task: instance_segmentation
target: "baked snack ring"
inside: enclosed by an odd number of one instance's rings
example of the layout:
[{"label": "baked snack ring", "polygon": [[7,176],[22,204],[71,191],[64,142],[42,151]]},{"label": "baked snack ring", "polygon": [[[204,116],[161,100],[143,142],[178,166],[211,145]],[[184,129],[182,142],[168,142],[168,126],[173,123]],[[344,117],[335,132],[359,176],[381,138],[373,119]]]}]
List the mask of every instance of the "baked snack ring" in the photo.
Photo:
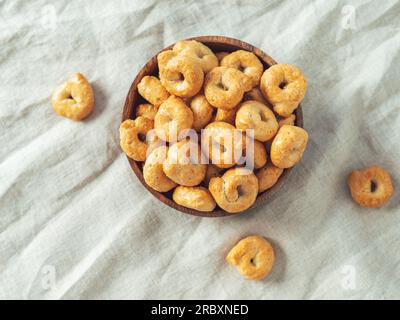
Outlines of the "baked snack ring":
[{"label": "baked snack ring", "polygon": [[51,99],[54,110],[60,115],[73,120],[78,121],[88,116],[92,112],[94,104],[94,95],[92,87],[84,76],[80,73],[75,73],[73,77],[57,88],[53,94]]},{"label": "baked snack ring", "polygon": [[180,40],[173,45],[173,50],[181,55],[188,56],[195,60],[199,64],[200,64],[205,74],[206,73],[218,65],[218,59],[211,49],[202,43],[195,40]]},{"label": "baked snack ring", "polygon": [[226,258],[227,262],[237,267],[239,272],[248,279],[255,280],[259,280],[265,278],[271,271],[275,261],[275,254],[272,245],[264,238],[260,236],[248,236],[237,243],[228,254]]},{"label": "baked snack ring", "polygon": [[152,151],[146,160],[143,169],[143,175],[144,179],[148,186],[155,190],[159,192],[166,192],[176,187],[176,183],[167,177],[163,171],[163,163],[167,156],[168,151],[168,147],[164,146],[160,146]]},{"label": "baked snack ring", "polygon": [[157,142],[157,138],[154,132],[148,133],[153,129],[154,123],[153,121],[143,116],[140,116],[134,120],[128,119],[121,123],[119,131],[120,133],[120,145],[122,149],[127,155],[130,158],[136,161],[145,161],[149,150],[150,145]]},{"label": "baked snack ring", "polygon": [[306,94],[307,86],[307,82],[303,75],[302,71],[297,66],[286,64],[276,64],[267,69],[262,75],[260,85],[262,93],[273,106],[274,111],[278,114],[284,117],[289,117],[298,106]]},{"label": "baked snack ring", "polygon": [[215,201],[208,190],[203,187],[194,187],[178,186],[174,191],[172,196],[174,201],[178,204],[188,208],[194,209],[199,211],[208,212],[213,211],[216,205]]},{"label": "baked snack ring", "polygon": [[207,168],[199,145],[191,140],[184,139],[170,146],[167,158],[163,164],[163,170],[167,177],[168,177],[177,184],[185,186],[195,186],[201,183],[204,179]]},{"label": "baked snack ring", "polygon": [[255,202],[258,192],[258,181],[256,176],[250,171],[244,168],[233,168],[235,169],[230,169],[221,177],[216,177],[211,179],[209,185],[209,189],[218,205],[224,210],[230,213],[234,213],[243,211],[251,207]]},{"label": "baked snack ring", "polygon": [[252,83],[252,87],[259,85],[260,81],[263,71],[263,65],[254,53],[248,51],[242,50],[238,50],[233,52],[226,56],[221,60],[221,66],[229,67],[234,68],[242,72],[249,77]]},{"label": "baked snack ring", "polygon": [[348,185],[350,189],[353,200],[362,206],[368,208],[377,208],[382,206],[390,199],[393,194],[393,187],[390,175],[385,169],[377,166],[373,166],[359,171],[352,171],[348,178]]},{"label": "baked snack ring", "polygon": [[225,122],[211,122],[202,132],[202,136],[201,140],[203,152],[208,156],[209,162],[221,168],[228,168],[234,166],[241,157],[243,148],[245,147],[245,142],[242,133],[235,129],[235,127]]},{"label": "baked snack ring", "polygon": [[251,82],[249,82],[247,77],[241,72],[233,68],[221,67],[216,67],[207,74],[205,79],[204,88],[205,95],[210,104],[215,107],[227,110],[234,108],[242,99],[245,92],[251,90]]},{"label": "baked snack ring", "polygon": [[259,185],[259,193],[261,193],[275,185],[279,178],[282,174],[284,170],[275,166],[271,163],[269,163],[266,165],[257,172],[256,175],[258,179]]},{"label": "baked snack ring", "polygon": [[283,125],[279,130],[274,139],[271,145],[270,156],[272,163],[276,166],[282,169],[293,167],[294,165],[300,161],[305,150],[308,140],[308,136],[307,132],[303,129],[299,127],[290,125]]},{"label": "baked snack ring", "polygon": [[148,103],[144,103],[146,104],[139,104],[136,108],[136,117],[143,116],[149,119],[154,121],[155,116],[158,111],[158,107]]},{"label": "baked snack ring", "polygon": [[191,129],[193,122],[193,113],[189,107],[184,103],[182,99],[171,95],[159,108],[154,120],[154,126],[160,139],[170,142],[174,142],[178,139],[181,132],[186,129]]},{"label": "baked snack ring", "polygon": [[139,94],[145,99],[153,105],[157,107],[161,105],[169,96],[168,92],[162,85],[160,81],[157,77],[151,76],[146,76],[141,79],[137,87]]},{"label": "baked snack ring", "polygon": [[197,94],[203,86],[204,74],[200,65],[192,57],[180,55],[171,50],[160,52],[157,57],[159,69],[159,74],[161,83],[169,93],[181,97],[191,97]]},{"label": "baked snack ring", "polygon": [[278,130],[279,126],[274,114],[268,107],[261,103],[254,100],[246,101],[240,105],[236,115],[235,123],[237,128],[243,130],[250,129],[254,129],[254,139],[264,142],[273,138]]},{"label": "baked snack ring", "polygon": [[214,109],[208,102],[203,94],[198,94],[191,100],[190,105],[190,109],[192,110],[194,119],[193,124],[193,128],[197,131],[199,131],[207,125],[211,121],[213,114]]}]

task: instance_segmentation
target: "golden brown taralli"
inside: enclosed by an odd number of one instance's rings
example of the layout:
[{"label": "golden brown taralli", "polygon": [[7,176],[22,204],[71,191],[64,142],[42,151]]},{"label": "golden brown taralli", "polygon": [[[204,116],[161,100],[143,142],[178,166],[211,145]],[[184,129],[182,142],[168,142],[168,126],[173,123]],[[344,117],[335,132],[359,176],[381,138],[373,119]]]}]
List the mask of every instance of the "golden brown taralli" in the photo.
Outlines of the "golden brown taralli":
[{"label": "golden brown taralli", "polygon": [[178,138],[180,141],[180,134],[186,129],[192,128],[193,122],[193,113],[191,109],[178,97],[171,95],[159,108],[154,121],[154,126],[160,139],[170,142],[170,141],[175,142]]},{"label": "golden brown taralli", "polygon": [[276,64],[267,69],[263,74],[260,83],[261,91],[266,98],[273,106],[274,111],[278,114],[284,117],[290,116],[304,98],[307,88],[307,82],[303,75],[302,71],[297,66],[286,64]]},{"label": "golden brown taralli", "polygon": [[163,165],[163,171],[171,180],[180,185],[187,186],[195,186],[200,184],[204,179],[207,168],[202,159],[202,153],[198,144],[186,139],[173,144],[169,149],[167,158]]},{"label": "golden brown taralli", "polygon": [[259,193],[261,193],[269,189],[274,186],[283,172],[283,169],[279,168],[275,166],[271,163],[268,163],[262,168],[258,171],[256,175],[258,179],[259,185]]},{"label": "golden brown taralli", "polygon": [[254,129],[254,138],[259,141],[264,142],[269,140],[273,138],[278,130],[278,123],[273,112],[266,106],[259,102],[254,100],[251,100],[244,102],[240,105],[236,115],[235,123],[237,128],[243,130],[250,129]]},{"label": "golden brown taralli", "polygon": [[203,85],[204,75],[202,67],[194,59],[189,56],[180,55],[171,50],[160,52],[157,57],[159,68],[159,74],[161,83],[169,93],[183,98],[195,96],[199,92]]},{"label": "golden brown taralli", "polygon": [[233,68],[221,67],[216,67],[207,74],[205,80],[204,89],[205,95],[210,104],[217,108],[225,109],[226,110],[233,109],[242,99],[245,92],[251,90],[251,84],[243,73]]},{"label": "golden brown taralli", "polygon": [[57,88],[53,94],[51,99],[54,110],[60,115],[67,118],[77,121],[81,120],[88,116],[92,112],[94,104],[94,95],[92,87],[84,76],[80,73],[76,73],[73,77]]},{"label": "golden brown taralli", "polygon": [[279,130],[274,139],[271,145],[270,156],[272,163],[276,166],[283,169],[292,167],[300,161],[305,150],[308,140],[308,135],[306,131],[300,127],[288,125],[283,125]]},{"label": "golden brown taralli", "polygon": [[137,87],[138,87],[138,91],[141,96],[153,105],[157,107],[161,105],[170,95],[166,89],[162,85],[160,81],[157,77],[151,76],[145,76],[140,82]]},{"label": "golden brown taralli", "polygon": [[166,176],[163,170],[163,163],[167,156],[168,151],[168,147],[162,146],[153,150],[153,151],[147,158],[143,168],[143,176],[146,183],[153,189],[159,192],[165,192],[169,191],[178,185]]},{"label": "golden brown taralli", "polygon": [[206,188],[202,187],[194,187],[178,186],[173,193],[173,199],[176,203],[185,207],[205,212],[210,212],[214,210],[216,204],[213,198],[210,193]]},{"label": "golden brown taralli", "polygon": [[231,249],[226,258],[227,262],[237,267],[238,271],[246,278],[252,280],[260,280],[266,277],[271,271],[275,261],[275,254],[272,245],[264,238],[260,236],[250,236],[241,240]]},{"label": "golden brown taralli", "polygon": [[216,177],[211,179],[209,185],[209,189],[216,202],[221,208],[230,213],[235,213],[243,211],[251,207],[255,201],[258,193],[258,180],[252,171],[242,168],[233,168],[235,169],[230,169],[221,177]]},{"label": "golden brown taralli", "polygon": [[377,208],[382,206],[393,196],[393,187],[390,175],[386,170],[378,166],[373,166],[359,171],[357,170],[352,171],[348,178],[348,184],[353,200],[357,202],[360,205],[367,208]]}]

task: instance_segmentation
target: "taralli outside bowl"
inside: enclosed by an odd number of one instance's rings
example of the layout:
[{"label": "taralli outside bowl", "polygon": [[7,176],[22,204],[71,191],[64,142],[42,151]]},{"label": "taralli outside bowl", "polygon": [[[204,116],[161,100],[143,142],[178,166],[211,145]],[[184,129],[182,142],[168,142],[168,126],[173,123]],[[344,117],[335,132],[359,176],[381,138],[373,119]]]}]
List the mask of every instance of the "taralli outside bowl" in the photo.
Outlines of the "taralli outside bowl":
[{"label": "taralli outside bowl", "polygon": [[[263,204],[269,201],[288,179],[292,169],[285,169],[282,175],[274,186],[260,194],[258,196],[254,204],[248,209],[244,211],[236,213],[228,213],[217,206],[213,212],[203,212],[181,206],[172,200],[172,191],[165,193],[158,192],[148,186],[144,179],[142,169],[142,163],[133,160],[127,157],[133,171],[141,182],[148,190],[152,194],[158,199],[170,207],[187,214],[204,217],[217,217],[232,216],[250,210]],[[203,43],[207,46],[215,53],[224,51],[231,52],[238,50],[245,50],[254,53],[260,60],[264,64],[264,70],[277,63],[277,62],[261,50],[245,42],[232,38],[221,36],[200,36],[187,39],[185,40],[196,40]],[[122,121],[129,119],[134,119],[136,114],[136,108],[139,104],[147,102],[139,95],[137,87],[139,83],[144,76],[151,75],[158,76],[157,52],[140,70],[130,87],[125,103],[122,116]],[[296,120],[295,125],[299,127],[303,127],[303,118],[301,105],[295,110]],[[160,51],[170,50],[173,46],[173,44]]]}]

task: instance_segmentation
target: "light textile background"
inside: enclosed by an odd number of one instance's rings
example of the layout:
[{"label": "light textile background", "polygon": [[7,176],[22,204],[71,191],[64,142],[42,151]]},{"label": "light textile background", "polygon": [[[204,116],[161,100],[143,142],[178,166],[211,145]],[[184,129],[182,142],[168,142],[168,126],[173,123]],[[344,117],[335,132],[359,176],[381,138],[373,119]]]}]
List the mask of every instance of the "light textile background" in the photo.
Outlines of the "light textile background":
[{"label": "light textile background", "polygon": [[[363,209],[351,200],[346,184],[346,176],[352,169],[374,164],[382,165],[391,172],[396,189],[400,188],[400,89],[400,1],[392,1],[60,1],[1,0],[0,7],[0,298],[76,299],[80,298],[137,299],[159,298],[252,299],[323,298],[400,298],[400,196],[398,191],[387,206],[378,210]],[[220,219],[197,218],[181,214],[155,200],[136,179],[119,147],[118,128],[126,93],[140,67],[159,50],[179,39],[198,35],[224,35],[244,40],[262,49],[279,62],[296,64],[303,69],[310,86],[303,104],[305,123],[310,139],[304,158],[294,170],[289,183],[267,204],[246,214]],[[270,277],[263,281],[245,281],[223,258],[236,241],[249,234],[262,234],[273,241],[277,257],[276,265]],[[84,122],[74,122],[56,115],[50,104],[51,91],[76,71],[84,73],[93,85],[96,101],[94,113]]]}]

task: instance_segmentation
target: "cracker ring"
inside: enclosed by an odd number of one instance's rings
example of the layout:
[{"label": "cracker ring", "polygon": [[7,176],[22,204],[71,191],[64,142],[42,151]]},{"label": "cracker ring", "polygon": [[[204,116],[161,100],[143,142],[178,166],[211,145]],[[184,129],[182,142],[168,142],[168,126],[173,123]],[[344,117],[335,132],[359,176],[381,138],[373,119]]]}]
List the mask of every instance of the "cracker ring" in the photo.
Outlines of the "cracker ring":
[{"label": "cracker ring", "polygon": [[279,130],[274,139],[271,145],[270,156],[272,163],[276,166],[282,169],[293,167],[296,163],[300,161],[305,150],[308,140],[308,133],[303,129],[299,127],[290,125],[283,125]]},{"label": "cracker ring", "polygon": [[237,267],[239,272],[248,279],[253,280],[259,280],[265,278],[271,271],[275,261],[275,254],[272,245],[264,238],[260,236],[249,236],[239,241],[232,249],[231,249],[226,258],[227,262]]},{"label": "cracker ring", "polygon": [[216,56],[212,51],[212,50],[202,43],[195,40],[181,40],[177,41],[173,47],[173,50],[181,55],[188,56],[195,60],[202,68],[205,73],[218,66],[218,60]]},{"label": "cracker ring", "polygon": [[148,135],[149,131],[153,129],[154,123],[153,121],[143,116],[140,116],[134,120],[129,119],[122,122],[119,129],[120,135],[120,145],[122,149],[126,154],[130,158],[136,161],[145,161],[148,153],[149,153],[149,147],[158,141],[157,137],[154,135]]},{"label": "cracker ring", "polygon": [[207,74],[205,79],[204,90],[207,100],[215,107],[227,110],[232,109],[241,101],[245,92],[251,90],[251,83],[246,80],[247,78],[243,73],[233,68],[221,67],[216,67]]},{"label": "cracker ring", "polygon": [[213,115],[214,108],[211,106],[203,94],[198,94],[191,100],[190,105],[190,109],[192,110],[194,119],[193,124],[193,129],[197,131],[199,131],[206,126],[210,122]]},{"label": "cracker ring", "polygon": [[257,172],[256,175],[258,179],[259,185],[259,193],[261,193],[275,185],[279,178],[282,174],[284,170],[275,166],[271,163],[269,163],[266,165]]},{"label": "cracker ring", "polygon": [[189,107],[183,102],[183,100],[175,96],[171,95],[159,108],[154,120],[154,126],[160,139],[170,142],[170,141],[174,142],[175,140],[179,138],[179,135],[183,130],[192,128],[193,122],[193,113]]},{"label": "cracker ring", "polygon": [[221,66],[229,67],[234,68],[242,72],[249,77],[252,83],[252,88],[258,85],[263,72],[263,65],[254,53],[248,51],[242,50],[238,50],[231,53],[223,58],[221,62]]},{"label": "cracker ring", "polygon": [[194,187],[178,186],[174,191],[172,197],[176,203],[185,207],[205,212],[209,212],[213,211],[216,206],[215,200],[213,198],[207,188],[201,187]]},{"label": "cracker ring", "polygon": [[247,129],[254,129],[254,139],[264,142],[269,140],[273,138],[278,130],[279,126],[274,114],[268,107],[261,103],[257,101],[253,100],[248,100],[241,104],[237,112],[235,122],[238,129],[246,130]]},{"label": "cracker ring", "polygon": [[53,94],[51,99],[54,110],[60,115],[73,120],[78,121],[88,116],[92,112],[94,104],[94,95],[92,87],[84,76],[80,73],[75,73],[73,77],[57,88]]},{"label": "cracker ring", "polygon": [[185,139],[173,144],[169,149],[167,157],[163,164],[163,170],[167,177],[179,185],[188,186],[195,186],[199,184],[203,181],[206,174],[207,167],[204,160],[200,147],[197,143]]},{"label": "cracker ring", "polygon": [[176,187],[176,183],[167,177],[163,171],[163,163],[167,156],[168,151],[168,147],[164,146],[160,146],[152,151],[146,160],[143,169],[143,175],[144,179],[148,186],[155,190],[159,192],[167,192]]},{"label": "cracker ring", "polygon": [[356,170],[352,171],[348,178],[348,184],[353,200],[363,207],[370,208],[377,208],[382,206],[390,199],[393,194],[393,187],[390,175],[385,169],[377,166],[373,166],[359,171]]},{"label": "cracker ring", "polygon": [[145,99],[153,105],[157,107],[161,105],[169,96],[168,92],[162,85],[160,81],[157,77],[151,76],[146,76],[141,79],[137,87],[139,94]]},{"label": "cracker ring", "polygon": [[157,57],[159,69],[159,74],[161,83],[167,90],[171,94],[181,97],[191,97],[197,94],[203,86],[204,74],[200,65],[192,58],[188,56],[179,55],[175,52],[171,50],[160,52]]},{"label": "cracker ring", "polygon": [[244,168],[236,168],[230,169],[221,177],[215,177],[210,180],[209,189],[218,205],[224,210],[230,213],[234,213],[243,211],[251,207],[255,202],[258,192],[258,179],[251,171]]},{"label": "cracker ring", "polygon": [[139,104],[136,108],[136,117],[143,116],[149,119],[154,121],[155,116],[158,111],[158,108],[155,106],[151,104],[147,103],[143,104]]},{"label": "cracker ring", "polygon": [[262,75],[260,85],[262,93],[273,106],[274,111],[278,114],[284,117],[290,116],[304,98],[307,88],[307,82],[303,75],[302,71],[297,66],[286,64],[276,64],[267,69]]},{"label": "cracker ring", "polygon": [[210,163],[211,163],[221,168],[228,168],[234,166],[241,156],[243,148],[245,147],[245,138],[242,134],[238,133],[234,126],[224,122],[211,122],[202,132],[202,136],[201,140],[203,152],[207,153]]}]

